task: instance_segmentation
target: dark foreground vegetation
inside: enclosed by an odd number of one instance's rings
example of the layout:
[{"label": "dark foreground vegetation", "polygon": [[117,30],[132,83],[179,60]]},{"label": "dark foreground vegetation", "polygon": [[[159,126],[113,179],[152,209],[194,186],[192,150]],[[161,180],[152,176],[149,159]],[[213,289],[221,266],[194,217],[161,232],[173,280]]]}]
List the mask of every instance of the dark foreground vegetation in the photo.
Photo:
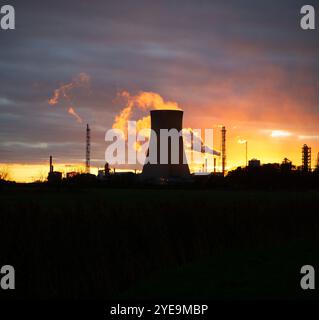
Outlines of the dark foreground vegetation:
[{"label": "dark foreground vegetation", "polygon": [[9,292],[0,291],[0,298],[81,298],[170,297],[181,298],[194,297],[209,298],[300,297],[317,296],[316,292],[305,294],[300,288],[300,267],[305,264],[312,264],[319,269],[319,254],[316,249],[319,242],[319,228],[318,207],[319,191],[266,191],[154,189],[71,189],[36,186],[9,186],[0,190],[1,211],[0,216],[0,265],[12,264],[16,271],[16,290]]}]

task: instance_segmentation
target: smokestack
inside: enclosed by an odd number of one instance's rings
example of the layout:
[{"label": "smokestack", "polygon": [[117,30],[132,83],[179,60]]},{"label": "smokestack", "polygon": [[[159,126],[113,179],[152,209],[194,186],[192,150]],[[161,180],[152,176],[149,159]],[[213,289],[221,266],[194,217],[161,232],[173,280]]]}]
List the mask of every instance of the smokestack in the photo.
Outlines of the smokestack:
[{"label": "smokestack", "polygon": [[109,175],[110,171],[109,163],[107,161],[104,166],[104,173],[105,175]]},{"label": "smokestack", "polygon": [[52,173],[54,169],[53,170],[53,166],[52,155],[50,155],[50,173]]},{"label": "smokestack", "polygon": [[[168,150],[164,150],[167,152],[167,164],[160,163],[161,156],[160,151],[161,147],[160,136],[160,129],[166,129],[169,131],[172,129],[176,129],[178,133],[181,133],[183,126],[182,127],[183,111],[179,110],[150,110],[151,120],[151,128],[152,130],[150,139],[149,148],[147,155],[151,157],[150,150],[154,150],[156,145],[157,155],[156,165],[148,162],[143,166],[142,177],[145,178],[180,178],[189,176],[190,174],[189,168],[187,163],[183,163],[183,159],[186,158],[185,154],[182,134],[179,135],[177,142],[173,139],[169,137],[167,145]],[[172,152],[179,150],[178,151],[178,163],[172,163]]]},{"label": "smokestack", "polygon": [[222,159],[222,172],[223,176],[225,176],[226,160],[226,130],[225,126],[223,126],[221,131],[222,135],[222,146],[221,151]]}]

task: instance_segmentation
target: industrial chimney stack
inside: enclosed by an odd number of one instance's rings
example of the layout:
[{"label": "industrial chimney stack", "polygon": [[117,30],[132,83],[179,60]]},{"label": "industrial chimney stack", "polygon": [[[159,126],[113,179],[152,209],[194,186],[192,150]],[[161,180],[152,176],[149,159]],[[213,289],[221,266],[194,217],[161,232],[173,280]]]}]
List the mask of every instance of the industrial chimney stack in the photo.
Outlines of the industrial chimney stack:
[{"label": "industrial chimney stack", "polygon": [[222,175],[225,176],[226,164],[226,130],[225,126],[223,126],[221,131],[222,135],[221,149],[222,163]]},{"label": "industrial chimney stack", "polygon": [[52,155],[50,155],[50,168],[49,172],[52,173],[54,171],[53,166]]}]

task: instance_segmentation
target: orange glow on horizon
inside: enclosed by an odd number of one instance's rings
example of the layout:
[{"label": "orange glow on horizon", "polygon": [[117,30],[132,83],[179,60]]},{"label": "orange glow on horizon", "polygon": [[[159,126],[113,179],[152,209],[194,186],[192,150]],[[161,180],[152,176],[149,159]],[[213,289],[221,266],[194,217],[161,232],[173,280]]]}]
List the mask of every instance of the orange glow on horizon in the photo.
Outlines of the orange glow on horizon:
[{"label": "orange glow on horizon", "polygon": [[[47,163],[31,164],[5,163],[0,164],[0,168],[4,168],[8,171],[9,175],[9,180],[19,182],[26,182],[45,181],[47,178],[49,170],[49,164]],[[85,172],[85,166],[81,164],[62,164],[58,163],[54,165],[54,171],[59,171],[63,173],[63,176],[65,176],[67,172],[73,172],[71,171],[80,172]],[[98,168],[92,167],[91,169],[91,173],[97,174]]]},{"label": "orange glow on horizon", "polygon": [[[212,94],[216,91],[222,98],[209,100],[196,105],[183,103],[184,117],[184,128],[200,128],[203,135],[205,128],[214,130],[214,146],[208,146],[218,151],[221,149],[221,124],[225,125],[227,132],[226,147],[227,153],[226,170],[232,170],[239,166],[246,166],[246,140],[248,148],[248,160],[254,158],[258,159],[263,163],[281,163],[286,157],[297,166],[301,166],[301,149],[303,144],[309,145],[312,149],[312,164],[314,168],[319,150],[319,134],[317,125],[319,118],[314,114],[303,111],[303,106],[295,97],[293,92],[286,92],[278,91],[278,87],[284,82],[285,76],[280,70],[272,68],[266,68],[264,72],[266,76],[262,84],[254,83],[255,74],[253,72],[242,75],[241,81],[249,81],[255,84],[254,90],[247,92],[241,96],[236,93],[236,79],[223,83],[213,84],[210,88],[209,83],[203,89],[205,94]],[[112,128],[121,129],[127,134],[127,121],[136,118],[137,122],[137,131],[150,127],[150,120],[149,111],[153,109],[180,109],[180,103],[164,98],[159,93],[139,91],[135,96],[126,91],[120,92],[120,98],[125,98],[125,105],[115,117]],[[37,180],[45,180],[48,173],[48,163],[31,164],[11,163],[2,165],[9,169],[11,179],[20,182],[31,182]],[[84,165],[80,163],[73,165],[73,169],[67,164],[55,164],[55,170],[60,171],[65,174],[71,171],[84,170]],[[202,164],[189,164],[191,171],[202,171]],[[311,91],[302,92],[302,97],[312,98],[315,93]],[[221,159],[217,156],[216,170],[221,171]],[[78,116],[72,107],[68,110],[74,117]],[[207,171],[214,171],[211,161]],[[92,173],[97,173],[98,167],[92,167]],[[52,103],[53,105],[59,96],[57,92]],[[182,97],[184,92],[174,92]],[[140,145],[136,144],[136,149],[140,150]]]},{"label": "orange glow on horizon", "polygon": [[[251,128],[243,130],[226,126],[227,132],[226,148],[227,152],[227,170],[232,170],[240,166],[245,166],[246,156],[245,144],[238,143],[238,136],[245,137],[248,143],[248,160],[254,158],[259,159],[262,163],[281,163],[285,157],[292,161],[295,166],[301,165],[301,146],[305,143],[312,147],[312,165],[314,168],[319,148],[319,139],[308,138],[297,135],[283,136],[273,136],[270,131],[265,134],[265,131]],[[45,181],[47,177],[49,169],[48,163],[29,164],[9,163],[1,163],[0,168],[8,168],[10,180],[18,182],[24,182]],[[65,177],[67,172],[75,171],[84,172],[84,164],[75,164],[55,163],[54,170],[62,172]],[[220,129],[214,129],[214,149],[220,150]],[[191,172],[203,170],[202,164],[189,164]],[[221,170],[221,159],[217,156],[216,166],[217,172]],[[97,174],[99,167],[91,167],[91,173]],[[212,172],[213,168],[212,161],[209,161],[208,172]],[[133,170],[136,168],[133,167],[126,170]],[[116,170],[120,171],[125,170],[117,168]]]}]

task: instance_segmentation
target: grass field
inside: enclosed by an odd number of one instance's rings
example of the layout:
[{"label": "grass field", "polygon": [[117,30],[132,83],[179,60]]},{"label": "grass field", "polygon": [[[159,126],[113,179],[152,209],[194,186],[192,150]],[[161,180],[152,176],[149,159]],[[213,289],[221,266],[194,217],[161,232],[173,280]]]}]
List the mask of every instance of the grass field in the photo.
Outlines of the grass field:
[{"label": "grass field", "polygon": [[319,265],[318,243],[306,243],[295,243],[266,250],[261,249],[257,250],[248,249],[242,250],[226,250],[212,257],[166,270],[149,276],[119,296],[123,299],[151,300],[168,299],[202,299],[206,300],[213,299],[221,300],[230,299],[319,299],[319,293],[315,290],[303,291],[299,285],[301,277],[300,270],[302,265],[309,264],[315,267]]},{"label": "grass field", "polygon": [[319,222],[317,206],[319,191],[262,191],[126,189],[52,189],[28,186],[0,191],[0,265],[11,264],[16,268],[16,290],[9,293],[0,293],[5,298],[112,298],[118,297],[231,298],[269,298],[309,297],[299,287],[301,265],[308,264],[319,265],[319,255],[315,249],[319,241]]}]

